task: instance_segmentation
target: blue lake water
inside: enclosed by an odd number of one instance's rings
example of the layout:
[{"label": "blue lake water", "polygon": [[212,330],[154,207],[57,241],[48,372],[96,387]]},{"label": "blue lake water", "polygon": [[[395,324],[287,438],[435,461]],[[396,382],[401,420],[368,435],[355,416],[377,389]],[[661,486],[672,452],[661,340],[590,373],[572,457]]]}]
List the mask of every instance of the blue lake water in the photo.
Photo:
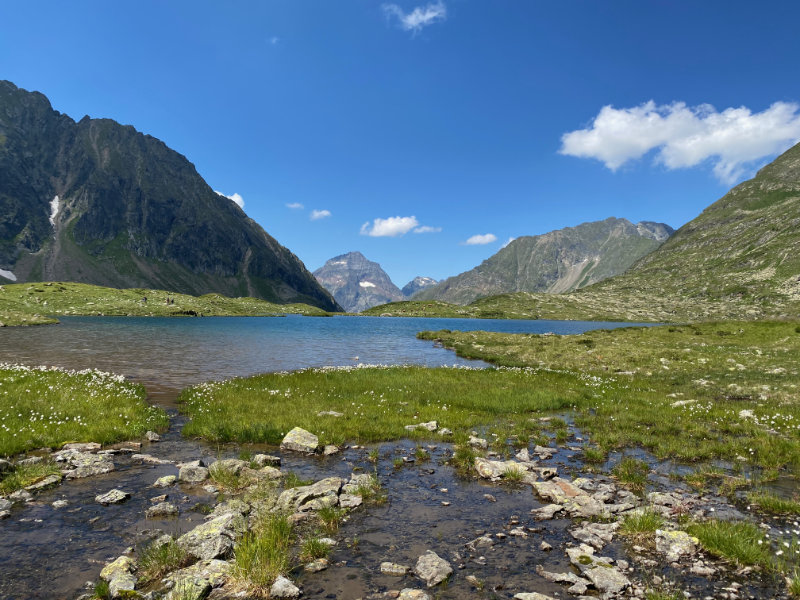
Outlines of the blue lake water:
[{"label": "blue lake water", "polygon": [[0,329],[0,361],[37,365],[52,365],[78,369],[91,367],[123,374],[144,383],[153,397],[171,398],[181,388],[199,382],[272,371],[293,370],[310,367],[364,364],[417,364],[429,366],[456,365],[486,366],[483,362],[460,359],[453,352],[436,347],[429,341],[416,340],[416,333],[423,330],[483,330],[496,332],[577,334],[591,329],[630,326],[630,323],[531,320],[498,320],[360,317],[286,317],[145,318],[137,317],[65,317],[59,325],[51,326]]}]

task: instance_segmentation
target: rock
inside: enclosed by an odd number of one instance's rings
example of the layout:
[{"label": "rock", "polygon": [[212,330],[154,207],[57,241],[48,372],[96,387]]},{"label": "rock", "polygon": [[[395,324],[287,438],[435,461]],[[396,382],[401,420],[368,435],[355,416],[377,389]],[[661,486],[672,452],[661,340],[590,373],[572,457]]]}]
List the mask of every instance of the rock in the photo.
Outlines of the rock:
[{"label": "rock", "polygon": [[274,467],[270,466],[263,466],[257,471],[252,471],[257,479],[276,480],[281,478],[283,474],[280,470]]},{"label": "rock", "polygon": [[211,585],[204,581],[190,578],[185,578],[176,584],[167,594],[163,600],[204,600],[208,595],[211,590]]},{"label": "rock", "polygon": [[474,552],[480,548],[492,547],[495,543],[493,538],[487,535],[483,535],[467,543],[466,546],[470,551]]},{"label": "rock", "polygon": [[589,518],[599,516],[607,516],[608,512],[602,502],[597,501],[582,490],[563,479],[557,477],[549,481],[532,483],[538,495],[554,503],[563,505],[565,509],[571,516]]},{"label": "rock", "polygon": [[435,552],[429,550],[423,555],[419,557],[414,569],[414,573],[420,578],[425,581],[429,588],[434,586],[440,583],[446,579],[452,574],[453,570],[449,563],[440,557]]},{"label": "rock", "polygon": [[153,518],[168,517],[177,516],[179,513],[179,509],[174,504],[167,502],[160,502],[157,504],[146,509],[146,518],[150,519]]},{"label": "rock", "polygon": [[546,541],[542,541],[539,546],[539,549],[543,551],[548,551],[552,550],[553,546],[547,542]]},{"label": "rock", "polygon": [[698,539],[683,531],[675,530],[659,530],[656,530],[656,550],[666,555],[667,562],[677,562],[681,557],[693,555],[697,549]]},{"label": "rock", "polygon": [[241,514],[230,512],[199,525],[179,538],[176,542],[192,556],[201,560],[208,560],[228,556],[233,548],[235,540],[243,533],[246,527],[245,521]]},{"label": "rock", "polygon": [[172,461],[167,460],[158,458],[149,454],[138,453],[131,456],[131,460],[138,461],[147,464],[157,465],[168,464],[172,464]]},{"label": "rock", "polygon": [[325,558],[321,558],[305,565],[303,569],[307,572],[314,573],[319,572],[328,568],[329,566],[329,560]]},{"label": "rock", "polygon": [[[207,590],[224,586],[233,568],[232,564],[221,560],[212,559],[198,562],[188,567],[169,573],[163,581],[174,590],[180,590],[182,582],[193,582],[201,585],[192,587],[191,591],[196,591],[201,587]],[[163,539],[165,544],[173,538],[165,534],[159,541]],[[183,600],[179,595],[176,600]]]},{"label": "rock", "polygon": [[470,436],[468,443],[471,446],[486,449],[488,448],[488,443],[486,439],[475,437],[477,436]]},{"label": "rock", "polygon": [[8,500],[12,502],[30,502],[34,499],[33,495],[29,492],[25,490],[17,490],[8,496]]},{"label": "rock", "polygon": [[496,498],[492,494],[488,494],[488,493],[483,495],[484,499],[485,499],[490,502],[497,502]]},{"label": "rock", "polygon": [[68,501],[64,499],[63,499],[52,502],[51,506],[55,509],[60,509],[65,507],[69,505]]},{"label": "rock", "polygon": [[519,593],[513,596],[513,600],[556,600],[550,596],[548,596],[535,592],[531,593]]},{"label": "rock", "polygon": [[161,438],[160,439],[160,435],[155,432],[151,431],[147,431],[145,435],[145,438],[150,442],[159,442]]},{"label": "rock", "polygon": [[9,509],[13,506],[13,502],[7,499],[0,497],[0,511],[4,511]]},{"label": "rock", "polygon": [[162,477],[158,479],[154,482],[153,487],[158,488],[165,488],[174,485],[178,478],[174,475],[168,475]]},{"label": "rock", "polygon": [[270,588],[270,598],[291,599],[298,598],[300,595],[300,589],[293,584],[290,580],[283,576],[278,576],[278,577]]},{"label": "rock", "polygon": [[542,460],[545,460],[550,458],[556,453],[556,449],[549,448],[538,445],[536,445],[533,452]]},{"label": "rock", "polygon": [[178,480],[187,483],[199,483],[206,480],[209,476],[209,472],[208,468],[202,466],[186,465],[181,467],[179,471]]},{"label": "rock", "polygon": [[28,466],[41,463],[45,460],[42,456],[32,456],[24,459],[18,460],[16,464],[22,466]]},{"label": "rock", "polygon": [[237,459],[221,459],[211,464],[208,468],[210,474],[221,472],[229,473],[235,476],[240,475],[245,468],[249,468],[247,463],[245,461]]},{"label": "rock", "polygon": [[65,462],[67,467],[63,472],[67,479],[78,479],[105,473],[115,470],[114,462],[106,455],[99,455],[74,449],[67,449],[54,454],[53,457],[57,462]]},{"label": "rock", "polygon": [[10,517],[11,512],[8,510],[0,510],[0,520]]},{"label": "rock", "polygon": [[536,573],[548,581],[559,583],[566,583],[575,584],[584,581],[572,572],[558,573],[545,571],[541,565],[536,565]]},{"label": "rock", "polygon": [[281,464],[281,458],[276,456],[269,455],[263,454],[255,454],[251,459],[251,461],[260,467],[270,466],[275,467],[279,467]]},{"label": "rock", "polygon": [[330,416],[336,418],[343,417],[344,415],[343,413],[335,411],[330,410],[328,411],[321,411],[317,413],[318,418],[319,417]]},{"label": "rock", "polygon": [[335,454],[337,454],[340,450],[337,446],[333,445],[325,445],[323,451],[323,455],[328,456]]},{"label": "rock", "polygon": [[319,441],[317,436],[299,427],[294,427],[284,438],[280,446],[281,450],[293,451],[312,454],[317,452],[319,445]]},{"label": "rock", "polygon": [[581,571],[583,575],[591,581],[595,588],[608,595],[618,594],[629,587],[631,583],[618,569],[612,566],[613,559],[594,556],[594,549],[584,543],[577,548],[568,548],[566,552],[572,563]]},{"label": "rock", "polygon": [[571,531],[572,536],[579,540],[588,544],[599,550],[607,543],[612,542],[615,532],[620,528],[620,523],[616,522],[607,524],[584,522],[580,528]]},{"label": "rock", "polygon": [[132,592],[135,588],[137,582],[137,578],[133,573],[136,567],[134,561],[129,557],[124,555],[119,557],[114,561],[106,566],[101,570],[100,578],[109,583],[109,593],[112,598],[118,598],[125,592]]},{"label": "rock", "polygon": [[0,475],[11,471],[14,469],[13,465],[9,461],[2,459],[0,459]]},{"label": "rock", "polygon": [[422,590],[407,588],[402,589],[397,597],[397,600],[431,600],[431,596]]},{"label": "rock", "polygon": [[437,434],[443,437],[453,436],[453,431],[448,428],[440,428],[437,430]]},{"label": "rock", "polygon": [[540,520],[548,520],[554,518],[555,514],[564,511],[564,506],[557,504],[548,504],[538,509],[534,509],[530,511],[534,516],[535,519]]},{"label": "rock", "polygon": [[410,571],[410,567],[394,563],[388,562],[382,562],[380,566],[380,572],[385,575],[396,576],[400,577],[406,575]]},{"label": "rock", "polygon": [[67,443],[62,446],[62,450],[76,450],[82,452],[95,452],[101,449],[101,444],[93,442],[88,442],[84,443]]},{"label": "rock", "polygon": [[151,504],[157,504],[163,502],[164,502],[168,499],[168,495],[167,494],[163,494],[158,496],[152,497],[150,499]]},{"label": "rock", "polygon": [[61,482],[63,476],[59,473],[49,475],[40,480],[35,483],[25,487],[26,490],[30,492],[34,492],[42,490],[55,485]]},{"label": "rock", "polygon": [[118,489],[113,489],[105,493],[95,496],[95,501],[103,505],[116,504],[121,503],[128,499],[131,495]]},{"label": "rock", "polygon": [[277,505],[278,509],[296,512],[304,512],[338,505],[339,501],[338,495],[344,483],[343,479],[336,477],[331,477],[319,481],[311,485],[288,489],[282,492],[278,499]]},{"label": "rock", "polygon": [[497,461],[491,460],[481,457],[476,457],[474,461],[475,469],[481,477],[488,479],[496,480],[502,477],[509,471],[517,471],[522,473],[527,470],[525,464],[514,461]]},{"label": "rock", "polygon": [[351,509],[355,508],[359,506],[363,503],[363,498],[359,495],[347,494],[343,493],[339,495],[339,506],[346,509]]},{"label": "rock", "polygon": [[518,461],[527,463],[532,462],[527,448],[525,448],[516,453],[515,457]]}]

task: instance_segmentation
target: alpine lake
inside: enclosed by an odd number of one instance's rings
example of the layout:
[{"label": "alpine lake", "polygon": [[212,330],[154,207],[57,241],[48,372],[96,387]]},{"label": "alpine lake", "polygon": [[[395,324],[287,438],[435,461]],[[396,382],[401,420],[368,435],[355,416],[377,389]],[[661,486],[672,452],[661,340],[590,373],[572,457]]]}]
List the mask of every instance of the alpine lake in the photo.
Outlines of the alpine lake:
[{"label": "alpine lake", "polygon": [[[335,526],[324,530],[334,543],[323,563],[306,560],[293,562],[288,575],[306,598],[491,598],[638,597],[659,600],[671,598],[786,598],[776,577],[762,578],[742,569],[718,579],[720,567],[707,560],[681,561],[681,549],[676,543],[668,561],[646,559],[646,549],[615,533],[620,523],[613,515],[637,504],[631,493],[615,485],[606,472],[623,458],[618,452],[607,457],[606,471],[587,470],[581,446],[583,435],[568,413],[540,417],[545,429],[538,441],[503,453],[486,429],[476,428],[473,445],[479,454],[489,437],[487,459],[478,473],[456,469],[457,452],[449,437],[421,442],[410,437],[382,443],[342,443],[335,453],[308,455],[261,443],[214,443],[181,435],[188,418],[176,401],[182,389],[198,384],[266,373],[367,365],[412,365],[477,369],[492,368],[485,362],[460,358],[439,344],[417,339],[416,332],[443,330],[570,334],[635,325],[604,322],[289,316],[190,318],[70,317],[53,326],[0,329],[0,362],[32,366],[45,365],[77,370],[90,368],[119,374],[146,387],[149,402],[167,411],[171,423],[158,441],[142,440],[135,453],[153,458],[143,461],[119,444],[112,446],[113,472],[62,482],[10,507],[10,516],[0,523],[0,598],[9,600],[95,597],[100,569],[126,552],[133,555],[164,534],[179,537],[221,512],[218,505],[232,499],[208,483],[178,482],[163,490],[151,487],[160,478],[178,474],[179,465],[200,460],[203,464],[264,454],[280,457],[280,470],[302,484],[338,477],[346,481],[359,474],[374,474],[382,499],[339,514]],[[668,475],[677,466],[654,462],[644,451],[627,455],[651,462],[648,491],[659,490],[654,502],[665,514],[692,494]],[[265,597],[204,586],[194,597],[176,587],[166,594],[156,583],[141,591],[144,598]],[[432,551],[453,569],[442,582],[432,583],[417,560]],[[144,517],[156,498],[178,506],[178,515]],[[114,488],[131,494],[123,503],[104,505],[94,499]],[[736,519],[735,508],[717,497],[703,508]],[[575,497],[586,504],[573,510],[549,508]],[[509,458],[521,467],[505,482]],[[563,429],[545,427],[551,418],[563,424]],[[604,580],[597,573],[611,572],[611,580]],[[564,551],[581,548],[577,558]],[[546,486],[540,489],[530,482],[537,479]]]}]

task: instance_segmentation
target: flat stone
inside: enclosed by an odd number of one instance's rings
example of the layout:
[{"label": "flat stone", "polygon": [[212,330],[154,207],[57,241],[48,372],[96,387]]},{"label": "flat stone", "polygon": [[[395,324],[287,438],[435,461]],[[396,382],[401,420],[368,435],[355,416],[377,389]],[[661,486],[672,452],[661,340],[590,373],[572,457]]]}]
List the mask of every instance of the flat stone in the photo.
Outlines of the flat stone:
[{"label": "flat stone", "polygon": [[317,436],[299,427],[295,427],[285,436],[280,446],[281,450],[291,451],[311,454],[315,453],[319,447],[319,440]]},{"label": "flat stone", "polygon": [[615,533],[620,528],[620,523],[616,522],[607,524],[599,523],[584,522],[581,527],[570,531],[571,535],[580,541],[588,544],[599,550],[612,541]]},{"label": "flat stone", "polygon": [[177,476],[173,475],[168,475],[159,478],[154,482],[153,487],[158,488],[165,488],[174,485],[177,480]]},{"label": "flat stone", "polygon": [[453,570],[450,563],[438,556],[435,552],[428,550],[426,553],[419,557],[415,566],[414,571],[415,575],[426,582],[427,586],[430,588],[440,583],[446,579],[452,574]]},{"label": "flat stone", "polygon": [[343,508],[350,509],[355,508],[359,506],[363,503],[363,499],[360,495],[348,494],[343,493],[339,495],[339,506]]},{"label": "flat stone", "polygon": [[513,600],[556,600],[552,597],[543,594],[535,592],[530,593],[519,593],[513,596]]},{"label": "flat stone", "polygon": [[328,416],[336,418],[343,417],[344,415],[343,413],[335,411],[329,410],[327,411],[321,411],[317,413],[317,416],[320,417]]},{"label": "flat stone", "polygon": [[63,475],[59,473],[57,474],[51,474],[38,481],[35,483],[25,487],[26,491],[33,492],[39,491],[53,486],[61,482]]},{"label": "flat stone", "polygon": [[32,456],[24,459],[18,460],[16,464],[22,466],[28,466],[38,464],[43,462],[44,458],[41,456]]},{"label": "flat stone", "polygon": [[380,572],[385,575],[396,576],[404,576],[410,571],[410,567],[390,562],[382,562],[380,566]]},{"label": "flat stone", "polygon": [[275,467],[279,467],[281,464],[281,458],[277,456],[262,454],[255,454],[251,459],[251,461],[260,467],[270,466]]},{"label": "flat stone", "polygon": [[86,442],[82,443],[68,443],[62,446],[62,450],[75,450],[83,452],[95,452],[101,449],[101,444],[93,442]]},{"label": "flat stone", "polygon": [[[168,585],[172,584],[173,590],[180,589],[181,582],[188,581],[199,583],[204,587],[207,585],[207,589],[218,588],[224,585],[233,569],[233,565],[228,562],[215,559],[209,560],[202,560],[188,567],[170,573],[165,577],[164,582]],[[170,542],[171,538],[169,535],[163,537],[165,543]]]},{"label": "flat stone", "polygon": [[290,580],[283,576],[279,576],[270,588],[270,598],[291,599],[298,598],[300,595],[300,589],[291,582]]},{"label": "flat stone", "polygon": [[499,461],[491,460],[481,457],[475,457],[474,464],[476,470],[481,477],[495,480],[504,476],[507,472],[512,471],[524,472],[527,470],[524,464],[514,461]]},{"label": "flat stone", "polygon": [[538,509],[534,509],[530,511],[534,516],[535,519],[540,520],[546,520],[553,519],[556,514],[563,511],[564,507],[559,504],[548,504]]},{"label": "flat stone", "polygon": [[157,465],[170,464],[174,464],[169,460],[161,459],[152,455],[143,453],[138,453],[131,456],[131,460],[138,461],[147,464]]},{"label": "flat stone", "polygon": [[279,509],[297,512],[304,512],[339,505],[339,493],[344,483],[343,479],[336,477],[331,477],[319,481],[311,485],[288,489],[282,492],[278,499],[277,505]]},{"label": "flat stone", "polygon": [[209,472],[208,468],[201,466],[186,465],[181,467],[179,471],[178,480],[187,483],[199,483],[205,481],[209,476]]},{"label": "flat stone", "polygon": [[73,449],[67,449],[54,454],[53,457],[57,462],[66,462],[66,468],[62,471],[67,479],[77,479],[107,473],[115,470],[114,462],[106,455],[100,455]]},{"label": "flat stone", "polygon": [[397,597],[397,600],[431,600],[431,596],[423,590],[409,588],[402,589]]},{"label": "flat stone", "polygon": [[118,489],[113,489],[105,493],[95,496],[95,501],[103,505],[116,504],[121,503],[128,499],[131,495],[128,493]]},{"label": "flat stone", "polygon": [[160,502],[157,504],[146,509],[146,518],[150,519],[153,518],[178,516],[179,510],[174,504],[167,502]]}]

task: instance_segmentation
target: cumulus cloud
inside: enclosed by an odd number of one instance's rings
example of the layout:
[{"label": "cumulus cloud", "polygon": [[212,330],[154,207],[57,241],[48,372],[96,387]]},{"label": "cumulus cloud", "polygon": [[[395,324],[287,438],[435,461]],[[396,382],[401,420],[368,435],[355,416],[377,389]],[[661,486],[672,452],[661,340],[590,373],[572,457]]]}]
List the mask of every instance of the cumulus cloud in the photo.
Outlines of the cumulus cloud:
[{"label": "cumulus cloud", "polygon": [[420,226],[413,229],[413,233],[417,234],[430,233],[437,233],[442,231],[442,227],[424,226]]},{"label": "cumulus cloud", "polygon": [[384,4],[382,7],[388,18],[396,18],[401,28],[406,31],[410,31],[415,34],[420,32],[423,28],[432,24],[446,19],[447,13],[445,3],[441,1],[414,8],[411,12],[406,13],[396,4]]},{"label": "cumulus cloud", "polygon": [[380,218],[375,218],[370,226],[369,220],[361,226],[360,235],[367,235],[373,237],[394,237],[403,235],[416,228],[421,226],[415,216],[406,217],[397,216],[384,219]]},{"label": "cumulus cloud", "polygon": [[330,217],[332,213],[328,210],[325,209],[321,210],[314,209],[311,213],[310,218],[312,220],[318,220]]},{"label": "cumulus cloud", "polygon": [[292,203],[287,203],[286,206],[287,208],[295,210],[300,210],[304,208],[304,205],[298,202],[294,202]]},{"label": "cumulus cloud", "polygon": [[600,160],[613,171],[630,161],[640,158],[652,150],[656,150],[655,161],[669,169],[693,167],[707,160],[713,164],[713,172],[720,181],[730,184],[742,177],[755,161],[782,152],[800,140],[800,107],[797,103],[776,102],[762,112],[754,113],[746,107],[728,108],[720,112],[707,103],[692,108],[681,102],[658,106],[652,100],[636,107],[617,109],[609,105],[602,108],[588,128],[565,133],[562,138],[561,154]]},{"label": "cumulus cloud", "polygon": [[496,235],[490,233],[486,234],[478,234],[474,235],[467,239],[464,243],[466,245],[483,245],[495,242],[497,239]]},{"label": "cumulus cloud", "polygon": [[227,195],[219,191],[215,190],[218,195],[225,197],[237,204],[240,208],[244,209],[244,202],[243,198],[240,194],[236,193],[232,195]]}]

